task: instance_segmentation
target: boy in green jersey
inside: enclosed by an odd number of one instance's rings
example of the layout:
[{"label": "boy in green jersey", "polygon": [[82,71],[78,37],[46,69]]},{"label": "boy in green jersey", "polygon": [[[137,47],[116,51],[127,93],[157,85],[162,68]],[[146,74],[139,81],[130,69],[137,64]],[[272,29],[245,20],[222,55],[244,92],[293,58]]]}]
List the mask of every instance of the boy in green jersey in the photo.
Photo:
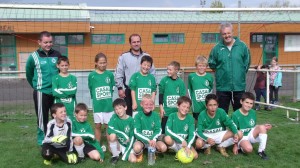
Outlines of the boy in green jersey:
[{"label": "boy in green jersey", "polygon": [[160,116],[162,119],[161,123],[162,133],[163,135],[165,132],[165,128],[168,118],[168,117],[171,113],[175,113],[178,111],[177,106],[177,99],[181,96],[185,96],[186,94],[186,88],[184,82],[177,74],[180,69],[180,63],[175,61],[172,61],[167,67],[167,74],[168,75],[163,78],[162,78],[159,84],[159,100],[160,112]]},{"label": "boy in green jersey", "polygon": [[239,141],[238,145],[241,150],[245,153],[251,153],[253,149],[252,144],[255,143],[259,143],[258,154],[262,159],[267,160],[269,159],[265,153],[265,151],[267,140],[267,131],[271,129],[273,125],[269,124],[256,125],[256,112],[251,108],[253,107],[255,98],[253,94],[249,92],[245,92],[242,96],[240,103],[241,103],[242,107],[234,112],[232,116],[233,121],[237,127],[237,129],[241,130],[243,133],[243,138]]},{"label": "boy in green jersey", "polygon": [[[238,142],[242,137],[242,132],[238,131],[234,123],[228,116],[224,110],[218,107],[218,100],[216,94],[207,94],[205,101],[207,110],[202,111],[199,116],[198,120],[197,129],[197,135],[198,137],[196,141],[196,149],[206,149],[204,154],[211,154],[210,150],[212,145],[218,144],[217,148],[221,154],[225,157],[230,157],[226,151],[226,147],[230,146]],[[230,129],[231,130],[226,130],[226,127]]]},{"label": "boy in green jersey", "polygon": [[57,67],[59,70],[59,74],[55,75],[52,79],[52,91],[54,98],[55,96],[54,102],[57,103],[59,102],[64,104],[66,108],[67,112],[67,116],[72,120],[74,117],[74,110],[76,103],[77,82],[77,78],[73,75],[68,72],[69,64],[70,66],[69,61],[67,57],[60,57],[57,61]]},{"label": "boy in green jersey", "polygon": [[192,146],[193,143],[195,139],[195,129],[194,120],[192,116],[188,114],[191,106],[192,102],[189,97],[184,96],[182,96],[178,99],[177,104],[178,108],[178,112],[170,114],[166,126],[166,136],[164,137],[164,141],[170,149],[172,149],[176,152],[182,148],[186,148],[184,149],[188,152],[187,153],[193,152],[194,154],[194,158],[195,160],[198,156],[197,152],[195,150]]},{"label": "boy in green jersey", "polygon": [[200,113],[201,112],[206,109],[205,103],[205,99],[206,95],[212,92],[214,79],[213,78],[211,74],[206,72],[207,67],[208,65],[208,61],[206,57],[204,56],[198,56],[195,62],[196,70],[198,70],[194,73],[190,73],[188,77],[188,91],[189,95],[192,100],[192,106],[193,116],[196,122],[195,121],[196,126],[197,124],[198,117]]},{"label": "boy in green jersey", "polygon": [[[140,105],[141,100],[143,95],[145,94],[149,94],[152,96],[152,100],[155,101],[156,85],[156,81],[154,75],[150,74],[149,73],[153,63],[153,59],[149,56],[146,56],[142,57],[140,65],[141,67],[140,71],[133,74],[130,79],[129,86],[131,90],[132,104],[132,110],[135,111],[141,111],[142,109]],[[133,114],[133,118],[134,116],[136,114]]]},{"label": "boy in green jersey", "polygon": [[78,103],[75,108],[75,118],[73,118],[72,123],[72,134],[74,145],[75,148],[78,154],[78,158],[80,161],[84,159],[85,155],[89,156],[91,159],[101,162],[99,163],[103,162],[104,156],[104,154],[101,147],[99,143],[95,138],[92,127],[91,126],[87,121],[88,112],[88,108],[86,104],[82,103]]},{"label": "boy in green jersey", "polygon": [[158,136],[162,135],[161,134],[161,126],[160,119],[158,113],[157,113],[153,111],[155,107],[154,105],[154,101],[152,100],[152,96],[148,94],[145,94],[142,99],[141,104],[142,109],[143,107],[143,111],[139,111],[134,118],[134,132],[135,138],[138,140],[134,143],[133,148],[134,152],[137,156],[137,162],[141,162],[143,158],[143,150],[151,146],[152,147],[157,149],[155,150],[162,153],[167,150],[167,147],[164,142],[157,140]]},{"label": "boy in green jersey", "polygon": [[[127,161],[134,163],[136,162],[136,157],[132,149],[134,141],[134,132],[133,134],[134,126],[134,121],[132,117],[126,114],[127,105],[125,100],[121,98],[116,98],[118,99],[114,100],[113,105],[115,113],[110,120],[108,124],[109,143],[112,154],[111,162],[114,166],[115,165],[119,159],[119,154],[122,153],[122,160]],[[118,149],[118,143],[120,146],[120,152]]]}]

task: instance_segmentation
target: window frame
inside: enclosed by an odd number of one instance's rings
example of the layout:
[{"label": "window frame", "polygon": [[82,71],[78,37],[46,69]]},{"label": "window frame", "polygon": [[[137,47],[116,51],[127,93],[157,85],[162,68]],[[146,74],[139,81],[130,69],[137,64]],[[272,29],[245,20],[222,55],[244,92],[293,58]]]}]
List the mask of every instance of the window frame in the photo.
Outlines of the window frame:
[{"label": "window frame", "polygon": [[[91,44],[125,44],[125,34],[121,34],[120,33],[116,34],[91,34]],[[93,36],[97,36],[98,35],[102,35],[107,36],[106,39],[106,41],[104,42],[96,42],[94,41]],[[110,37],[113,36],[121,36],[121,42],[111,42]]]},{"label": "window frame", "polygon": [[[154,44],[185,44],[185,33],[153,33],[152,38],[153,45]],[[183,41],[181,42],[172,42],[171,40],[171,36],[173,35],[182,35],[183,39]],[[167,36],[167,40],[169,41],[166,42],[156,42],[155,40],[155,36],[163,36],[163,35]]]},{"label": "window frame", "polygon": [[[201,42],[204,44],[214,44],[219,42],[221,37],[220,33],[218,32],[203,32],[205,33],[201,33]],[[205,41],[204,36],[205,35],[211,35],[211,34],[215,35],[215,42],[209,42]]]}]

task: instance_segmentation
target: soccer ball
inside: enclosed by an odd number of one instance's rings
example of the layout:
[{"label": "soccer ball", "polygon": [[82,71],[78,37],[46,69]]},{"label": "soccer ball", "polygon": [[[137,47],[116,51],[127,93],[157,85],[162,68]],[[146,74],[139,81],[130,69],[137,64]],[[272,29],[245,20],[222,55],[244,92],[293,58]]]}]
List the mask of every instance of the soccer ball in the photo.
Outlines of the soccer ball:
[{"label": "soccer ball", "polygon": [[185,149],[183,148],[181,148],[176,154],[177,157],[180,162],[185,164],[187,163],[191,163],[193,161],[194,157],[194,154],[191,150],[190,154],[186,153]]}]

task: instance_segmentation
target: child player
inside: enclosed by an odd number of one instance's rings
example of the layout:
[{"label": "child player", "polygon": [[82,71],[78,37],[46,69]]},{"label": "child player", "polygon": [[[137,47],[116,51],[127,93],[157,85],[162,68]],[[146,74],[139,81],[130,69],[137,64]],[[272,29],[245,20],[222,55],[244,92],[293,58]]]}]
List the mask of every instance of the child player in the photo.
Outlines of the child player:
[{"label": "child player", "polygon": [[152,66],[153,62],[153,59],[149,56],[143,56],[141,60],[141,67],[140,72],[137,72],[132,75],[130,81],[129,86],[131,90],[132,102],[132,108],[135,112],[135,110],[140,111],[142,110],[140,104],[141,99],[144,94],[149,94],[152,96],[152,100],[155,101],[156,86],[156,82],[155,77],[151,74],[149,74],[149,71]]},{"label": "child player", "polygon": [[92,159],[101,162],[99,163],[103,162],[104,156],[104,154],[101,147],[99,143],[95,138],[93,130],[91,126],[87,120],[88,112],[88,108],[86,104],[82,103],[78,103],[75,108],[75,117],[72,121],[72,134],[73,138],[74,146],[78,154],[78,160],[82,161],[86,155],[90,157]]},{"label": "child player", "polygon": [[[122,160],[127,160],[130,162],[135,163],[136,161],[136,157],[134,154],[132,149],[134,141],[134,132],[133,134],[134,126],[134,121],[132,117],[126,114],[127,105],[125,100],[120,98],[117,98],[113,103],[113,105],[115,112],[108,124],[109,143],[112,154],[111,162],[114,166],[115,165],[119,159],[119,156],[120,152],[122,153]],[[120,145],[121,151],[120,151],[118,151],[118,142]]]},{"label": "child player", "polygon": [[202,56],[197,56],[195,64],[197,72],[189,74],[188,79],[188,91],[193,103],[192,102],[192,106],[193,116],[196,122],[195,123],[197,126],[197,122],[199,114],[206,109],[205,103],[205,99],[206,95],[212,92],[214,79],[213,78],[211,74],[206,72],[207,67],[208,65],[208,61],[206,57]]},{"label": "child player", "polygon": [[161,134],[161,127],[160,118],[158,114],[158,113],[152,111],[155,109],[154,102],[152,99],[152,95],[146,94],[142,97],[141,106],[143,110],[138,112],[135,117],[134,120],[134,134],[137,141],[134,143],[133,148],[135,155],[137,155],[137,162],[141,162],[143,159],[143,149],[150,147],[156,148],[156,151],[161,153],[166,152],[167,148],[164,142],[157,140],[158,136],[162,135]]},{"label": "child player", "polygon": [[193,151],[194,155],[195,160],[198,156],[197,152],[195,150],[192,146],[193,143],[195,139],[195,131],[194,120],[192,116],[188,114],[192,103],[190,99],[191,98],[189,98],[185,96],[181,96],[177,101],[178,111],[177,113],[173,113],[169,115],[168,120],[166,126],[166,136],[164,137],[164,141],[170,149],[172,149],[176,152],[182,148],[185,148],[188,153]]},{"label": "child player", "polygon": [[47,125],[47,130],[42,146],[42,157],[45,159],[44,162],[45,165],[51,165],[51,164],[55,154],[56,155],[63,161],[70,164],[76,164],[77,162],[77,156],[72,152],[73,150],[73,143],[71,137],[72,128],[72,124],[70,120],[67,118],[66,114],[66,110],[65,106],[61,103],[56,103],[52,105],[51,110],[51,114],[54,119],[50,120]]},{"label": "child player", "polygon": [[162,134],[166,133],[165,132],[165,128],[168,117],[171,113],[175,113],[178,111],[177,106],[177,99],[181,96],[185,96],[186,94],[186,88],[184,83],[182,79],[178,77],[177,73],[180,69],[180,65],[177,61],[172,61],[167,67],[167,76],[161,79],[160,83],[159,84],[159,100],[160,112],[160,116],[162,119],[161,127],[162,129]]},{"label": "child player", "polygon": [[[196,141],[196,149],[206,149],[204,153],[209,155],[211,152],[211,146],[218,144],[217,148],[221,154],[225,157],[230,157],[226,151],[226,147],[230,146],[238,142],[242,137],[242,132],[238,132],[237,128],[233,122],[228,116],[224,110],[218,107],[218,100],[216,94],[208,94],[205,99],[206,107],[207,109],[201,112],[198,119],[197,129],[197,133],[198,137]],[[231,130],[226,130],[226,127],[230,129]]]},{"label": "child player", "polygon": [[77,82],[77,78],[75,76],[68,73],[69,63],[69,61],[67,57],[59,57],[58,61],[57,62],[57,67],[59,70],[59,74],[55,75],[52,79],[52,91],[53,95],[55,98],[54,102],[57,103],[59,102],[64,104],[66,108],[67,114],[68,117],[72,120],[74,117],[74,110],[76,103]]},{"label": "child player", "polygon": [[[114,113],[113,111],[112,104],[113,88],[115,85],[114,77],[112,72],[106,70],[107,64],[107,57],[102,53],[98,53],[95,57],[95,71],[93,71],[89,74],[88,79],[88,84],[90,92],[93,102],[94,120],[95,126],[95,137],[101,144],[101,129],[103,124],[104,124],[106,128],[109,121],[111,117]],[[107,143],[109,141],[108,139],[108,135],[106,135],[107,139]],[[106,149],[104,145],[102,147],[105,152],[105,148]]]},{"label": "child player", "polygon": [[259,143],[258,151],[258,155],[264,160],[268,160],[268,158],[265,152],[266,145],[267,141],[267,131],[271,129],[272,125],[270,124],[256,125],[256,112],[251,108],[253,107],[255,98],[253,94],[249,92],[245,92],[242,96],[241,101],[242,107],[234,112],[232,116],[233,122],[236,124],[237,128],[243,132],[243,138],[241,139],[239,143],[239,147],[243,152],[247,153],[251,153],[253,149],[252,144],[255,143]]}]

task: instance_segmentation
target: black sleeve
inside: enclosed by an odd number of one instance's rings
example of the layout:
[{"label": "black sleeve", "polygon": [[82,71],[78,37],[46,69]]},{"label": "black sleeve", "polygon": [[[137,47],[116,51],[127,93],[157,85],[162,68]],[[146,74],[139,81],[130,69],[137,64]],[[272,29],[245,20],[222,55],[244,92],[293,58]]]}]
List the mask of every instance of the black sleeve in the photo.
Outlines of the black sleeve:
[{"label": "black sleeve", "polygon": [[163,104],[163,100],[164,94],[159,94],[159,105],[162,105]]}]

